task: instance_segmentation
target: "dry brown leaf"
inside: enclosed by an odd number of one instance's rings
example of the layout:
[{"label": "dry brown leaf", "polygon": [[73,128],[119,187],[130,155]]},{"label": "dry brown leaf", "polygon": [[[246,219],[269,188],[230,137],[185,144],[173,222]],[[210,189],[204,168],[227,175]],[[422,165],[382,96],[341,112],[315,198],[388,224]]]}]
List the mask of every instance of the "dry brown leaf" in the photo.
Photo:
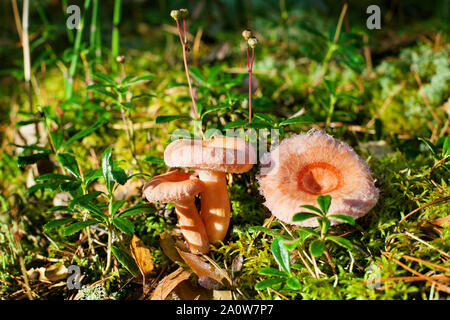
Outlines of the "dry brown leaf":
[{"label": "dry brown leaf", "polygon": [[133,256],[140,270],[144,277],[148,277],[152,273],[154,269],[154,263],[153,258],[149,250],[145,245],[142,240],[135,235],[134,234],[130,245],[130,249]]},{"label": "dry brown leaf", "polygon": [[54,264],[47,268],[43,267],[39,268],[33,268],[27,271],[28,277],[32,280],[38,280],[44,282],[55,282],[67,278],[67,269],[64,265],[60,264]]},{"label": "dry brown leaf", "polygon": [[439,226],[443,226],[447,224],[450,225],[450,215],[448,215],[448,216],[440,218],[437,219],[431,222],[433,224]]},{"label": "dry brown leaf", "polygon": [[150,297],[150,300],[165,300],[168,295],[183,281],[188,279],[192,272],[187,271],[180,267],[172,273],[167,276],[160,281],[158,285],[155,289]]},{"label": "dry brown leaf", "polygon": [[214,290],[213,293],[213,300],[233,300],[232,295],[232,291],[228,290]]},{"label": "dry brown leaf", "polygon": [[183,259],[190,267],[199,278],[203,277],[207,277],[211,278],[220,283],[224,286],[224,278],[223,271],[218,269],[218,268],[209,264],[204,261],[198,256],[194,254],[182,251],[177,248],[179,254]]},{"label": "dry brown leaf", "polygon": [[190,251],[187,247],[183,242],[178,240],[181,236],[181,233],[179,229],[174,229],[170,230],[166,230],[163,234],[160,235],[160,245],[164,253],[171,261],[176,262],[183,262],[183,260],[176,249],[178,248],[183,251]]},{"label": "dry brown leaf", "polygon": [[198,287],[194,286],[189,280],[184,280],[172,291],[182,300],[208,300],[209,298],[205,289]]}]

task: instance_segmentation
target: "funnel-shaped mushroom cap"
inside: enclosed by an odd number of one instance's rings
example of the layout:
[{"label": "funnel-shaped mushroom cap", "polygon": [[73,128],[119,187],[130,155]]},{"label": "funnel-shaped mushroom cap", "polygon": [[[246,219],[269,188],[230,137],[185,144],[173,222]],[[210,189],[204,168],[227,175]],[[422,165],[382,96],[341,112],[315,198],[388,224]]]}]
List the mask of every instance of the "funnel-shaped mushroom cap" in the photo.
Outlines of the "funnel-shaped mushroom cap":
[{"label": "funnel-shaped mushroom cap", "polygon": [[176,170],[155,177],[148,181],[143,188],[143,196],[150,202],[174,203],[192,198],[203,190],[204,186],[201,180],[189,173],[181,172]]},{"label": "funnel-shaped mushroom cap", "polygon": [[256,151],[252,144],[240,138],[234,137],[216,137],[209,140],[200,140],[182,139],[174,141],[167,146],[164,153],[164,160],[166,164],[171,167],[181,167],[235,173],[241,173],[249,171],[256,162]]},{"label": "funnel-shaped mushroom cap", "polygon": [[[378,199],[378,191],[375,185],[367,164],[361,160],[350,146],[322,132],[313,129],[306,134],[296,135],[284,140],[281,144],[260,160],[269,167],[262,167],[258,177],[261,192],[266,200],[265,204],[275,217],[286,223],[309,227],[319,226],[315,218],[296,223],[292,222],[293,215],[299,212],[309,210],[300,208],[301,205],[317,205],[316,199],[318,195],[331,195],[332,201],[328,214],[342,214],[357,218],[361,217],[374,207]],[[331,219],[331,224],[337,224],[341,221]]]}]

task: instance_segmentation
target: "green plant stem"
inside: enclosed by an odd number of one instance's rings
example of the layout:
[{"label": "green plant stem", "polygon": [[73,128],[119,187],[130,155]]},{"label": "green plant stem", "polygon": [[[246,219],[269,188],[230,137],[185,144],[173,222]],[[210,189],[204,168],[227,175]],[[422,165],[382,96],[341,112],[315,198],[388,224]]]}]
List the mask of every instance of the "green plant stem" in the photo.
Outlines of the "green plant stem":
[{"label": "green plant stem", "polygon": [[87,10],[88,11],[90,4],[91,0],[85,0],[84,5],[84,10],[79,23],[79,29],[77,30],[71,62],[69,70],[69,73],[66,85],[66,99],[71,99],[73,92],[73,84],[76,71],[77,67],[78,59],[84,26],[84,21]]},{"label": "green plant stem", "polygon": [[336,103],[336,98],[335,96],[331,96],[330,99],[330,103],[326,120],[326,127],[330,127],[329,126],[331,122],[331,119],[334,112],[334,108]]},{"label": "green plant stem", "polygon": [[122,1],[120,0],[115,0],[114,5],[113,22],[112,43],[112,48],[111,46],[112,54],[112,68],[114,72],[117,72],[118,68],[118,64],[116,60],[116,59],[119,55],[119,42],[120,40],[119,27],[121,12],[121,7]]},{"label": "green plant stem", "polygon": [[[111,221],[109,221],[107,226],[108,230],[108,234],[107,253],[107,261],[106,266],[103,272],[103,275],[105,275],[109,272],[111,264],[111,250],[112,244],[113,228],[111,224]],[[113,200],[111,195],[109,195],[108,206],[109,219],[112,219],[112,208]]]},{"label": "green plant stem", "polygon": [[93,74],[93,70],[94,68],[96,63],[98,62],[96,58],[97,46],[97,40],[96,42],[98,23],[98,16],[99,0],[93,0],[92,13],[90,32],[90,45],[89,49],[91,62],[90,60],[90,73]]}]

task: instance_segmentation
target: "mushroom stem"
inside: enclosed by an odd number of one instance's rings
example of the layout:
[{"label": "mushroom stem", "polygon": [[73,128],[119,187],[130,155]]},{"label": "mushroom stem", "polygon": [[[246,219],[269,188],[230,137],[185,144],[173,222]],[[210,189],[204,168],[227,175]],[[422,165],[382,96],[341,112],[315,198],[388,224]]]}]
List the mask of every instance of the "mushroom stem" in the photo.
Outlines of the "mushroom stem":
[{"label": "mushroom stem", "polygon": [[202,220],[199,215],[195,205],[194,198],[186,200],[180,201],[175,202],[175,210],[178,218],[178,222],[182,233],[192,252],[197,253],[195,252],[207,253],[209,250],[209,244],[208,237],[206,233],[204,224]]},{"label": "mushroom stem", "polygon": [[230,220],[230,202],[227,189],[227,185],[225,176],[225,172],[206,170],[197,170],[200,180],[204,183],[205,187],[203,192],[201,192],[201,217],[204,223],[207,235],[210,243],[215,244],[224,239],[227,232]]}]

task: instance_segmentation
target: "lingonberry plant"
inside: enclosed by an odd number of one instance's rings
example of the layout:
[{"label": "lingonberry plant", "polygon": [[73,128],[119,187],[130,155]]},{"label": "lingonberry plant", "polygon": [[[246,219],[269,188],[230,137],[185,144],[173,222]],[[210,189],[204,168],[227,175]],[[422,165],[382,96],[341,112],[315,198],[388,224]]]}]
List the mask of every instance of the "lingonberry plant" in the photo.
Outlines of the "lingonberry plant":
[{"label": "lingonberry plant", "polygon": [[[279,266],[281,270],[269,267],[260,269],[257,274],[272,277],[259,282],[255,285],[255,289],[262,290],[271,287],[284,290],[298,290],[301,286],[299,281],[292,273],[291,268],[298,269],[306,268],[311,275],[315,278],[319,278],[323,272],[317,267],[316,258],[320,258],[324,253],[334,273],[335,268],[327,249],[328,243],[332,242],[348,250],[350,254],[353,247],[352,242],[343,237],[330,234],[329,233],[331,223],[330,219],[335,219],[351,225],[355,225],[355,220],[350,216],[339,214],[328,215],[328,211],[331,204],[332,199],[330,195],[321,195],[317,197],[318,207],[311,205],[302,205],[301,208],[309,210],[296,213],[293,217],[293,222],[299,222],[310,219],[317,219],[319,226],[318,228],[314,228],[297,227],[296,230],[298,237],[296,237],[285,227],[288,234],[282,234],[280,230],[257,226],[251,228],[252,230],[266,233],[275,237],[271,246],[272,255]],[[302,264],[293,264],[291,267],[291,253],[296,249],[296,255],[301,258]]]}]

